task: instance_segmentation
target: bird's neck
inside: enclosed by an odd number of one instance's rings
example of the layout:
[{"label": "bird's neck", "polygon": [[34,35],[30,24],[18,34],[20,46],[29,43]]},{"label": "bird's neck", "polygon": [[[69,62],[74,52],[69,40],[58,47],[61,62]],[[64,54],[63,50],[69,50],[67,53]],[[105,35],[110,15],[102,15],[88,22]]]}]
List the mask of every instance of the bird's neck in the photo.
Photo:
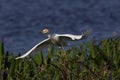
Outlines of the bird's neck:
[{"label": "bird's neck", "polygon": [[53,36],[50,34],[46,35],[50,38]]}]

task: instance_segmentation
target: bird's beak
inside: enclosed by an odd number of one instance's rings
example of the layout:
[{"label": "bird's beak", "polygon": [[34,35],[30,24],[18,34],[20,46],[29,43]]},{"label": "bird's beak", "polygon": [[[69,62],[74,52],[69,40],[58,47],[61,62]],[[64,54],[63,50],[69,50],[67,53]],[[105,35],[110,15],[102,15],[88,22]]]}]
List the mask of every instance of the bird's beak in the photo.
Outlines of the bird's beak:
[{"label": "bird's beak", "polygon": [[43,34],[43,30],[38,31]]}]

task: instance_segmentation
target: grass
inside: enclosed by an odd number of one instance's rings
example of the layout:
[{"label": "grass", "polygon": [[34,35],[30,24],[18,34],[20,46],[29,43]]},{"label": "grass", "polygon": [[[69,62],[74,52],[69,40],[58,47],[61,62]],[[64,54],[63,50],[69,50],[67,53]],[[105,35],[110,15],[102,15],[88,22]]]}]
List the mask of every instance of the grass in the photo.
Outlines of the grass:
[{"label": "grass", "polygon": [[120,38],[118,37],[112,37],[114,38],[110,38],[99,41],[100,42],[96,44],[96,42],[92,40],[88,42],[81,43],[79,47],[72,47],[68,50],[56,50],[52,47],[49,49],[48,54],[46,57],[42,57],[44,56],[44,53],[40,52],[35,56],[30,56],[30,58],[27,58],[16,60],[15,59],[16,56],[12,56],[8,55],[11,53],[4,51],[4,44],[2,41],[0,44],[0,80],[116,80],[120,79]]}]

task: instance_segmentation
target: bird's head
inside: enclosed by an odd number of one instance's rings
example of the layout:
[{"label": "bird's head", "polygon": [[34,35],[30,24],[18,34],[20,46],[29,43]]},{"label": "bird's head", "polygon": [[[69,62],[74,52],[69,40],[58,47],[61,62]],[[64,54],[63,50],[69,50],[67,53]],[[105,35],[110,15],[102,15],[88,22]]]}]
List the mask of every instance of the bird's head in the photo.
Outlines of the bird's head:
[{"label": "bird's head", "polygon": [[49,33],[49,29],[47,28],[45,28],[40,31],[42,34],[48,34]]},{"label": "bird's head", "polygon": [[50,32],[48,28],[45,28],[40,31],[42,34],[46,34],[49,38],[50,36]]}]

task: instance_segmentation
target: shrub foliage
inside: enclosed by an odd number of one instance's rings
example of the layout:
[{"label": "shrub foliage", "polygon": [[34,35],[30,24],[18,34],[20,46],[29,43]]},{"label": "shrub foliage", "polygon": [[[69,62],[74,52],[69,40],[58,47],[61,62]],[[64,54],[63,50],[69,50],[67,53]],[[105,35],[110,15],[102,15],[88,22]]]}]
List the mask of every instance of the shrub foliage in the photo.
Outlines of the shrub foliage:
[{"label": "shrub foliage", "polygon": [[47,56],[44,56],[45,53],[39,52],[37,55],[33,56],[29,56],[29,58],[27,58],[16,60],[15,59],[16,56],[12,56],[8,55],[11,53],[7,52],[4,52],[4,47],[3,43],[0,43],[0,80],[113,80],[111,79],[116,80],[120,79],[120,41],[119,37],[115,37],[113,38],[105,39],[100,41],[97,43],[93,42],[92,40],[88,42],[81,43],[79,47],[71,47],[70,49],[66,50],[60,49],[62,50],[55,50],[52,46],[49,50],[47,54]]}]

